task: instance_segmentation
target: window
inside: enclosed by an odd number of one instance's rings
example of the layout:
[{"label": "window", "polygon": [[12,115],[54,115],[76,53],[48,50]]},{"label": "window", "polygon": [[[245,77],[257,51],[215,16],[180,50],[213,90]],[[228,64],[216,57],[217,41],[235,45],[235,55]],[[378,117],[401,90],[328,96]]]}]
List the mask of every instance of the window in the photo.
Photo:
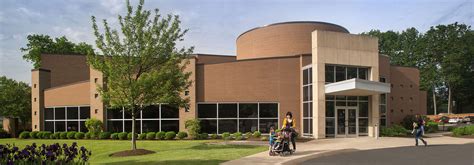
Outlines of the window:
[{"label": "window", "polygon": [[[380,97],[379,111],[380,117],[380,125],[381,127],[385,127],[386,125],[387,120],[386,118],[387,114],[386,110],[387,112],[387,94],[381,94]],[[393,97],[391,97],[392,99],[393,101]],[[392,111],[393,113],[393,110]]]},{"label": "window", "polygon": [[189,91],[187,89],[185,92],[185,96],[189,96]]},{"label": "window", "polygon": [[[303,91],[303,95],[304,95],[302,104],[303,108],[303,134],[304,136],[308,136],[312,135],[312,115],[313,117],[312,110],[312,103],[313,98],[312,89],[312,85],[311,80],[308,82],[303,82],[302,87]],[[326,71],[326,82],[334,82],[335,77],[334,75],[334,71],[335,67],[326,65],[325,67]],[[309,68],[303,68],[303,77],[307,76],[310,77],[312,76],[312,69],[311,67]]]},{"label": "window", "polygon": [[36,84],[34,84],[34,88],[36,88]]},{"label": "window", "polygon": [[44,111],[44,119],[45,131],[57,132],[64,131],[77,131],[86,132],[84,123],[87,118],[90,118],[90,110],[89,106],[69,106],[65,107],[46,107]]},{"label": "window", "polygon": [[[359,135],[368,135],[368,129],[369,107],[369,96],[352,96],[330,95],[326,95],[326,113],[325,111],[326,117],[325,119],[326,127],[325,129],[327,137],[334,137],[336,130],[335,124],[336,124],[335,112],[336,106],[353,106],[358,107],[358,115],[359,131]],[[313,127],[310,124],[309,127]],[[305,131],[305,128],[302,129]],[[305,126],[305,122],[304,124],[303,126]]]},{"label": "window", "polygon": [[201,121],[201,133],[216,133],[221,134],[225,132],[235,133],[236,132],[253,132],[258,130],[263,133],[268,133],[271,126],[278,127],[278,103],[199,103],[197,107],[198,117]]},{"label": "window", "polygon": [[94,78],[94,82],[97,83],[98,82],[98,78]]},{"label": "window", "polygon": [[[349,66],[340,66],[326,65],[325,68],[325,80],[326,84],[329,83],[337,82],[355,78],[364,79],[368,80],[368,68],[357,67]],[[303,71],[303,74],[305,74],[305,71]]]},{"label": "window", "polygon": [[386,82],[386,78],[381,76],[380,75],[379,82],[381,82],[385,83]]},{"label": "window", "polygon": [[[179,108],[175,106],[167,104],[156,104],[154,105],[150,105],[145,107],[143,111],[137,115],[136,120],[135,126],[137,133],[153,132],[166,131],[172,131],[179,132]],[[132,128],[132,121],[131,116],[129,112],[119,108],[114,109],[110,108],[106,110],[107,116],[107,130],[110,132],[130,132]]]}]

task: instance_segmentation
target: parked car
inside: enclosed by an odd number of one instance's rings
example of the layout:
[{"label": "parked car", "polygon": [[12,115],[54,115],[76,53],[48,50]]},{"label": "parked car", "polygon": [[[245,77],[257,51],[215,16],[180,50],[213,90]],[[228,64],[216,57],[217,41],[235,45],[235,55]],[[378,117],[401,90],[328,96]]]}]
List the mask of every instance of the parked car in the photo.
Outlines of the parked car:
[{"label": "parked car", "polygon": [[448,123],[457,124],[455,123],[460,123],[464,120],[462,118],[458,117],[453,117],[455,118],[450,118],[448,122]]},{"label": "parked car", "polygon": [[467,116],[463,118],[463,122],[468,123],[473,122],[474,120],[474,116]]},{"label": "parked car", "polygon": [[449,119],[449,117],[445,116],[443,116],[437,119],[435,119],[435,122],[442,123],[448,123]]}]

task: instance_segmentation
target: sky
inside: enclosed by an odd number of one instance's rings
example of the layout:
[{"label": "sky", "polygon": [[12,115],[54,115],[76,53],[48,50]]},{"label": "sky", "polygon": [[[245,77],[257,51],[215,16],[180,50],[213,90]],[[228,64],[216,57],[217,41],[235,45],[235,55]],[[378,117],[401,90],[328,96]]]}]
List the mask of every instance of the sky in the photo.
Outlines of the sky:
[{"label": "sky", "polygon": [[[414,27],[423,32],[433,26],[458,22],[474,26],[474,0],[402,0],[396,1],[384,0],[248,0],[147,0],[144,7],[150,10],[158,8],[163,15],[170,14],[179,15],[182,22],[182,28],[189,30],[180,46],[195,46],[194,53],[236,55],[235,41],[238,35],[250,29],[272,23],[292,21],[320,21],[334,23],[345,27],[353,34],[369,31],[372,29],[401,31],[411,27]],[[118,28],[117,22],[117,15],[126,15],[125,0],[0,0],[0,76],[6,76],[13,79],[30,83],[32,64],[22,59],[21,47],[25,47],[27,43],[26,36],[30,34],[45,34],[54,37],[65,36],[73,42],[85,42],[93,45],[95,40],[92,31],[91,16],[95,16],[99,20],[106,19],[114,28]],[[131,4],[137,4],[138,0],[132,0]]]}]

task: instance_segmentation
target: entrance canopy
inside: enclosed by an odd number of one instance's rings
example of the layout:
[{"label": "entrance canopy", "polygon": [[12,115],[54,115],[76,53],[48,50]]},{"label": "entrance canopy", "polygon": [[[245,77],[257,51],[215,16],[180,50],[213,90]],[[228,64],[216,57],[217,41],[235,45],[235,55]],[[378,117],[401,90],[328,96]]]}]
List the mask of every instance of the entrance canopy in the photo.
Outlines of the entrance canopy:
[{"label": "entrance canopy", "polygon": [[343,81],[327,84],[325,86],[325,94],[336,95],[357,96],[364,96],[373,95],[377,94],[390,93],[390,84],[388,83],[384,83],[359,79],[353,78],[355,79],[351,79]]}]

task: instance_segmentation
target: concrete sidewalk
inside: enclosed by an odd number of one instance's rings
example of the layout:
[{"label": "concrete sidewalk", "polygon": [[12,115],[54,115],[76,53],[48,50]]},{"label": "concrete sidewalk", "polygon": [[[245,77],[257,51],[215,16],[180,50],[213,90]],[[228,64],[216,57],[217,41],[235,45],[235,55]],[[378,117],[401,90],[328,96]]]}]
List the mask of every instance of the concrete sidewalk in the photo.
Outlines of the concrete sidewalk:
[{"label": "concrete sidewalk", "polygon": [[[259,165],[270,164],[299,164],[307,160],[313,159],[319,156],[323,156],[343,152],[348,152],[356,150],[364,150],[410,146],[414,146],[415,142],[414,138],[381,137],[382,138],[377,139],[370,137],[359,137],[357,138],[343,138],[327,139],[315,140],[304,143],[297,143],[297,151],[292,155],[283,157],[279,156],[269,156],[267,151],[252,155],[242,158],[222,163],[222,165],[234,165],[255,164]],[[424,138],[428,141],[428,145],[453,144],[459,144],[474,143],[474,139],[462,138],[457,138],[445,136],[440,137],[436,136],[431,138]]]}]

